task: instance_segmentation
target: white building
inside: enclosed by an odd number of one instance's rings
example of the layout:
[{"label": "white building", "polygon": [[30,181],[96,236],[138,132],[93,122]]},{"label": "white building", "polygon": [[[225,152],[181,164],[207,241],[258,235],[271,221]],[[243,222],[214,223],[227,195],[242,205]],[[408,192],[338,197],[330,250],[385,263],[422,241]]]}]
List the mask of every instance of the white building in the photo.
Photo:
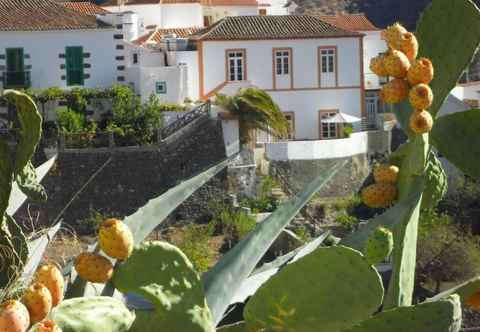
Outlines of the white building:
[{"label": "white building", "polygon": [[[131,11],[137,13],[143,20],[143,24],[147,29],[162,28],[171,29],[169,28],[202,27],[207,26],[216,22],[227,16],[252,15],[263,14],[267,14],[267,7],[260,6],[257,0],[108,0],[102,4],[102,7],[112,12],[120,12]],[[269,1],[282,1],[280,0],[266,0]]]},{"label": "white building", "polygon": [[217,93],[235,94],[241,87],[255,86],[268,92],[286,114],[291,124],[291,138],[299,140],[312,140],[336,138],[342,135],[340,126],[321,122],[338,111],[361,118],[365,116],[363,68],[363,34],[338,28],[312,16],[296,15],[284,16],[250,16],[228,17],[207,29],[200,32],[192,37],[197,41],[199,70],[199,98],[204,99],[212,97]]},{"label": "white building", "polygon": [[467,104],[474,108],[480,108],[480,81],[473,81],[471,82],[458,84],[451,92],[454,96],[463,101]]}]

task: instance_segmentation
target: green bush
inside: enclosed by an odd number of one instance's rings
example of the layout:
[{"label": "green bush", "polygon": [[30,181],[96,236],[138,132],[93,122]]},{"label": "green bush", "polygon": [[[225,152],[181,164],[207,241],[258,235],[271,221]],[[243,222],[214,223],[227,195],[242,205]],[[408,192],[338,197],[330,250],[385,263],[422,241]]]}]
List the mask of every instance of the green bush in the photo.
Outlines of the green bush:
[{"label": "green bush", "polygon": [[341,214],[337,216],[336,215],[335,221],[340,224],[344,227],[349,230],[352,230],[358,223],[359,222],[357,218],[356,217],[345,214]]},{"label": "green bush", "polygon": [[86,122],[85,115],[74,111],[66,107],[60,107],[56,109],[57,123],[58,128],[61,133],[70,134],[75,134],[80,133],[84,131],[86,127]]},{"label": "green bush", "polygon": [[214,251],[211,247],[209,242],[214,230],[214,224],[212,223],[206,225],[202,225],[192,224],[184,228],[184,241],[178,246],[189,259],[197,270],[202,273],[208,270],[211,265],[214,258]]},{"label": "green bush", "polygon": [[349,124],[346,124],[343,128],[343,133],[344,137],[349,138],[353,132],[353,126]]},{"label": "green bush", "polygon": [[302,241],[304,243],[310,242],[311,238],[311,236],[307,229],[304,227],[298,227],[294,229],[294,232]]},{"label": "green bush", "polygon": [[256,224],[256,220],[245,212],[232,209],[227,207],[222,210],[219,214],[213,221],[219,231],[226,236],[227,241],[230,243],[229,248],[235,243],[246,235],[255,228]]},{"label": "green bush", "polygon": [[332,203],[333,206],[336,211],[349,211],[358,205],[362,203],[360,196],[358,195],[355,195],[339,199]]}]

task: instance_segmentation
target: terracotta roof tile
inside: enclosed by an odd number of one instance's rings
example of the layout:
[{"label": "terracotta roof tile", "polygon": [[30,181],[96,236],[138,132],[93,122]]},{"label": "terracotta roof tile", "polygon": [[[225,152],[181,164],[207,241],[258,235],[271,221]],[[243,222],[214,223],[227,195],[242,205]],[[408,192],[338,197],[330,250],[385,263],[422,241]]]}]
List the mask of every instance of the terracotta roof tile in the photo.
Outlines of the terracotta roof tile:
[{"label": "terracotta roof tile", "polygon": [[381,30],[374,25],[362,12],[358,14],[347,14],[327,15],[317,16],[322,20],[328,23],[336,26],[346,30],[357,31],[376,31]]},{"label": "terracotta roof tile", "polygon": [[180,38],[185,38],[203,29],[199,27],[188,27],[186,28],[181,28],[161,29],[157,29],[146,34],[131,42],[137,45],[154,44],[159,43],[164,35],[173,34]]},{"label": "terracotta roof tile", "polygon": [[361,36],[361,34],[353,31],[348,31],[332,25],[319,19],[319,18],[307,15],[279,15],[263,16],[257,15],[255,16],[235,16],[227,17],[200,31],[192,36],[193,39],[202,40],[215,40],[282,39],[316,38],[333,37]]},{"label": "terracotta roof tile", "polygon": [[0,31],[32,31],[55,30],[95,29],[109,26],[92,15],[88,15],[65,8],[64,6],[51,0],[0,0]]},{"label": "terracotta roof tile", "polygon": [[159,4],[173,4],[196,3],[200,3],[205,6],[258,6],[258,0],[119,0],[108,0],[101,4],[104,6],[115,6],[119,5],[119,2],[124,5],[136,5]]},{"label": "terracotta roof tile", "polygon": [[97,5],[87,1],[83,2],[68,2],[60,3],[64,6],[69,9],[82,13],[89,15],[92,15],[110,13],[107,10]]}]

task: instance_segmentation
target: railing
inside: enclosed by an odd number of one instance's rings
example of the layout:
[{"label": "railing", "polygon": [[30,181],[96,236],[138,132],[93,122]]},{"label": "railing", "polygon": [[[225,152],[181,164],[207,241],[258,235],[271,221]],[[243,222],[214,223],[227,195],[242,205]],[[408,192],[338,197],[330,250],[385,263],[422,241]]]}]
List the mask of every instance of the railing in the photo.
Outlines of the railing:
[{"label": "railing", "polygon": [[210,113],[211,108],[211,104],[208,100],[207,102],[194,108],[194,109],[185,114],[172,123],[164,127],[160,132],[161,138],[164,139],[168,137],[179,130],[195,120],[200,117]]},{"label": "railing", "polygon": [[4,72],[3,73],[3,84],[4,88],[27,88],[31,86],[30,71],[6,71]]}]

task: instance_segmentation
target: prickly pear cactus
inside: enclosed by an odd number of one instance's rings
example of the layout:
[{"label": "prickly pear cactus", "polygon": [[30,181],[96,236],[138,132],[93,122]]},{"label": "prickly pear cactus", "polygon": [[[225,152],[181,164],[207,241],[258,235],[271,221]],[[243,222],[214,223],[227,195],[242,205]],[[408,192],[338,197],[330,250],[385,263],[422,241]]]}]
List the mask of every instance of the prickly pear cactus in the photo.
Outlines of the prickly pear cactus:
[{"label": "prickly pear cactus", "polygon": [[437,206],[437,205],[447,192],[448,187],[447,176],[443,168],[441,163],[438,159],[433,151],[430,151],[424,175],[425,179],[425,188],[422,201],[422,209],[431,209]]},{"label": "prickly pear cactus", "polygon": [[320,248],[296,262],[288,265],[264,284],[260,288],[249,301],[244,310],[247,331],[260,331],[264,329],[275,331],[290,331],[315,332],[320,330],[332,332],[339,331],[355,325],[368,318],[380,308],[383,298],[383,287],[379,274],[366,260],[360,252],[343,246],[335,246],[327,248]]},{"label": "prickly pear cactus", "polygon": [[160,328],[173,331],[210,332],[214,331],[211,314],[207,306],[199,276],[186,256],[177,248],[167,243],[157,241],[144,243],[135,247],[130,257],[118,267],[113,276],[113,283],[117,289],[124,293],[134,293],[142,296],[153,303],[155,307],[155,312],[145,312],[137,311],[137,317],[131,331],[154,332]]},{"label": "prickly pear cactus", "polygon": [[367,320],[364,321],[357,326],[344,331],[347,332],[402,332],[406,331],[425,332],[456,332],[460,331],[461,325],[461,305],[458,295],[454,295],[436,302],[424,303],[415,306],[405,307],[401,307],[384,311]]},{"label": "prickly pear cactus", "polygon": [[23,93],[11,90],[6,90],[4,95],[9,102],[15,105],[20,126],[19,141],[15,148],[15,153],[11,151],[6,143],[0,140],[0,254],[3,260],[0,269],[0,288],[4,287],[11,283],[19,276],[28,257],[28,250],[25,237],[21,229],[12,217],[6,214],[7,209],[12,189],[12,184],[15,179],[19,187],[29,198],[36,200],[42,200],[46,198],[45,190],[36,180],[36,173],[30,161],[34,153],[41,136],[41,128],[42,120],[33,100]]},{"label": "prickly pear cactus", "polygon": [[380,263],[386,259],[391,253],[393,249],[393,235],[391,231],[383,227],[378,227],[374,232],[368,239],[364,249],[364,254],[366,259],[370,264],[374,265]]},{"label": "prickly pear cactus", "polygon": [[122,302],[116,299],[109,297],[87,297],[85,298],[75,298],[64,301],[51,311],[48,318],[54,320],[64,332],[125,332],[129,330],[135,318],[134,314],[128,310]]}]

